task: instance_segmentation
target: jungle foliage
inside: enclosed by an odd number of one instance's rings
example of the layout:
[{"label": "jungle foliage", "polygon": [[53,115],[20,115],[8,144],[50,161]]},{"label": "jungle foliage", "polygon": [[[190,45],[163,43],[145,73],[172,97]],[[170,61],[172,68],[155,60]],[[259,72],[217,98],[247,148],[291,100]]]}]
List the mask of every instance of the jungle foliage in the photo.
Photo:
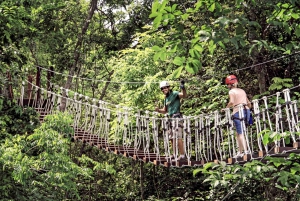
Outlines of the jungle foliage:
[{"label": "jungle foliage", "polygon": [[[104,152],[80,142],[74,142],[70,136],[72,132],[71,119],[62,113],[51,115],[40,126],[37,113],[32,108],[22,108],[13,100],[20,96],[20,87],[25,79],[40,83],[45,89],[50,83],[64,87],[81,94],[117,105],[125,105],[135,110],[152,111],[157,103],[163,98],[158,86],[160,80],[170,80],[174,89],[179,89],[179,81],[185,79],[189,97],[182,103],[182,110],[187,115],[196,115],[213,111],[224,107],[228,98],[228,92],[223,83],[225,77],[232,73],[238,75],[240,85],[248,94],[251,99],[273,94],[283,89],[299,85],[300,70],[299,55],[300,20],[300,3],[296,0],[230,0],[226,1],[206,0],[185,1],[181,0],[146,0],[140,1],[126,0],[53,0],[6,0],[0,2],[0,123],[1,130],[0,163],[1,168],[0,191],[1,200],[238,200],[299,200],[300,163],[298,154],[293,154],[286,158],[266,158],[262,161],[253,161],[243,166],[208,163],[202,168],[169,169],[139,162]],[[264,137],[265,142],[272,142],[274,133],[265,130]],[[294,100],[299,100],[299,89],[295,88],[292,92]],[[26,89],[25,96],[30,98],[30,89]],[[47,73],[46,69],[51,69],[56,72]],[[41,71],[41,81],[37,75]]]}]

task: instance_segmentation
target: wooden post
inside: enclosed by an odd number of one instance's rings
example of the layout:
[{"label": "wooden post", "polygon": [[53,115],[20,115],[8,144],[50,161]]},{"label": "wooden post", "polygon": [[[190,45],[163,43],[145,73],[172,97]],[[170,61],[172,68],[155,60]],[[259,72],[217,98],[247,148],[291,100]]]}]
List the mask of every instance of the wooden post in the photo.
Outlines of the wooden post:
[{"label": "wooden post", "polygon": [[51,79],[54,75],[53,71],[54,73],[54,69],[51,65],[50,70],[51,71],[47,71],[47,90],[50,91],[51,91],[50,88],[50,81]]},{"label": "wooden post", "polygon": [[37,93],[37,102],[40,98],[41,94],[40,86],[41,88],[41,68],[37,67],[36,82],[36,86],[40,88],[38,90]]},{"label": "wooden post", "polygon": [[34,76],[33,78],[33,75],[28,75],[27,91],[27,98],[30,99],[31,99],[33,86],[32,85]]}]

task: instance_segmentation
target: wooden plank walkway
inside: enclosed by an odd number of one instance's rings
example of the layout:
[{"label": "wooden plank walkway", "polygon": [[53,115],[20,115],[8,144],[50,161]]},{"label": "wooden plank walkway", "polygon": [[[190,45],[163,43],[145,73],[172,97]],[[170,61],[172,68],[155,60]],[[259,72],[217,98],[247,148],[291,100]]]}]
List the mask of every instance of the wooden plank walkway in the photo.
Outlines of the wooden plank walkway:
[{"label": "wooden plank walkway", "polygon": [[[166,167],[173,167],[196,166],[201,166],[209,162],[219,163],[220,161],[216,160],[210,161],[200,160],[202,161],[188,160],[173,161],[167,158],[163,155],[159,155],[153,152],[146,152],[143,150],[133,148],[135,147],[131,147],[116,145],[90,132],[83,130],[79,128],[74,128],[74,135],[72,138],[76,141],[80,141],[85,143],[91,146],[94,146],[105,151],[133,159],[142,161],[146,163],[151,163],[155,165],[160,165]],[[242,165],[252,160],[259,160],[262,162],[266,162],[264,159],[265,156],[280,157],[288,157],[290,153],[300,153],[300,142],[293,143],[293,147],[277,147],[267,153],[265,152],[259,152],[245,155],[239,158],[228,158],[223,161],[229,165],[236,164],[240,164]],[[41,107],[35,110],[40,113],[40,118],[41,124],[44,120],[44,117],[48,115]]]}]

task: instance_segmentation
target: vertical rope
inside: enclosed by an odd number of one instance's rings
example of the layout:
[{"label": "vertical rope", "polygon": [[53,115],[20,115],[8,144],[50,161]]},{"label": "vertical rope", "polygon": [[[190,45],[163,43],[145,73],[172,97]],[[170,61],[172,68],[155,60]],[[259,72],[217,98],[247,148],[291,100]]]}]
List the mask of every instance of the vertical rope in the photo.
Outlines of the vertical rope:
[{"label": "vertical rope", "polygon": [[210,131],[211,130],[210,125],[210,116],[205,116],[205,119],[206,123],[205,121],[206,135],[206,142],[207,154],[206,152],[207,156],[206,154],[207,158],[207,161],[211,161],[213,160],[212,155],[212,143]]},{"label": "vertical rope", "polygon": [[144,149],[149,159],[150,157],[150,135],[149,120],[150,120],[149,117],[149,111],[146,111],[145,114],[146,114],[144,119],[145,121],[145,129],[146,127],[145,134],[145,140],[146,144]]},{"label": "vertical rope", "polygon": [[169,131],[170,127],[169,123],[170,123],[166,115],[163,119],[162,117],[163,133],[164,141],[164,145],[166,158],[168,161],[169,162],[171,162],[172,158],[171,160],[170,144]]},{"label": "vertical rope", "polygon": [[217,116],[218,111],[214,111],[214,138],[213,142],[214,146],[212,147],[214,147],[213,151],[214,149],[214,154],[217,161],[219,161],[219,156],[218,158],[217,150],[219,149],[218,144],[218,138],[217,140],[218,136],[218,114]]},{"label": "vertical rope", "polygon": [[[117,111],[116,112],[117,123],[116,128],[114,134],[114,145],[120,144],[118,143],[120,139],[121,127],[122,114],[120,110],[120,107],[118,106],[116,106]],[[112,151],[111,149],[110,151]]]},{"label": "vertical rope", "polygon": [[262,98],[264,102],[265,110],[267,115],[269,127],[270,130],[273,131],[272,124],[272,123],[270,119],[269,110],[267,102],[267,97],[266,96],[262,97]]},{"label": "vertical rope", "polygon": [[25,89],[24,85],[25,87],[25,83],[26,82],[22,81],[21,89],[20,100],[19,105],[22,106],[23,106],[24,102],[23,104],[24,98],[24,93]]},{"label": "vertical rope", "polygon": [[283,90],[283,91],[286,107],[285,107],[286,109],[287,121],[290,133],[291,136],[294,143],[296,142],[295,136],[294,131],[295,133],[295,126],[294,126],[295,124],[293,112],[293,108],[291,104],[290,93],[289,94],[290,90],[288,89],[287,89]]},{"label": "vertical rope", "polygon": [[192,144],[191,135],[191,119],[192,118],[188,117],[186,118],[185,119],[185,124],[186,122],[185,126],[186,128],[184,129],[186,133],[187,137],[186,136],[187,143],[186,150],[186,154],[188,161],[191,161]]},{"label": "vertical rope", "polygon": [[[178,125],[179,127],[178,122],[179,124],[178,119],[178,118],[174,119],[171,119],[171,126],[172,124],[171,128],[173,144],[173,154],[176,162],[177,161],[177,157],[178,159],[180,152],[179,154],[178,141]],[[182,140],[183,142],[183,139]]]},{"label": "vertical rope", "polygon": [[[254,116],[256,128],[257,136],[258,146],[260,151],[263,151],[262,139],[262,135],[257,135],[262,131],[261,127],[260,114],[260,109],[258,103],[259,100],[257,99],[252,101],[253,103]],[[268,151],[267,146],[265,146],[266,153]]]},{"label": "vertical rope", "polygon": [[247,148],[246,146],[247,151],[251,150],[249,143],[249,140],[248,131],[246,127],[246,124],[245,119],[246,121],[248,120],[246,116],[245,118],[244,110],[244,106],[245,105],[241,104],[237,107],[239,107],[239,116],[241,120],[240,123],[241,121],[242,129],[244,134],[245,142],[246,140],[246,144]]},{"label": "vertical rope", "polygon": [[140,119],[139,110],[138,112],[135,116],[136,116],[136,130],[134,143],[134,147],[136,150],[140,149],[141,135],[140,123]]},{"label": "vertical rope", "polygon": [[198,118],[195,117],[194,119],[195,123],[194,126],[195,124],[195,143],[194,141],[195,145],[195,155],[196,161],[199,161],[200,159],[200,137],[199,135],[200,131],[200,127]]},{"label": "vertical rope", "polygon": [[156,120],[157,121],[155,117],[152,117],[152,130],[153,136],[152,134],[154,145],[154,153],[156,153],[156,160],[161,161],[160,154],[159,146],[158,135],[158,129],[157,124]]},{"label": "vertical rope", "polygon": [[[284,131],[284,129],[282,121],[282,115],[281,106],[279,102],[280,94],[280,92],[277,92],[276,95],[276,104],[275,108],[276,106],[275,118],[276,120],[275,125],[275,129],[276,133],[283,133]],[[279,140],[276,144],[277,147],[281,146],[280,143],[280,142]],[[285,142],[284,138],[282,139],[283,145],[285,148]]]}]

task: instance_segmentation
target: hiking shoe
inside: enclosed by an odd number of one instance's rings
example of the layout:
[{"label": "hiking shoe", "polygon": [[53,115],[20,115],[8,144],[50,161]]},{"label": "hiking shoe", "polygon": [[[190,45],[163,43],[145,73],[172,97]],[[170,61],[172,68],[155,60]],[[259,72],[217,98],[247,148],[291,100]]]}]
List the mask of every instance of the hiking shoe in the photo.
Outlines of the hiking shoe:
[{"label": "hiking shoe", "polygon": [[252,153],[249,151],[245,151],[244,153],[245,155],[250,154]]},{"label": "hiking shoe", "polygon": [[180,155],[177,159],[171,160],[174,161],[180,161],[188,159],[184,156],[186,155]]},{"label": "hiking shoe", "polygon": [[239,152],[236,152],[238,153],[234,156],[232,157],[234,158],[238,158],[243,157],[244,154]]}]

